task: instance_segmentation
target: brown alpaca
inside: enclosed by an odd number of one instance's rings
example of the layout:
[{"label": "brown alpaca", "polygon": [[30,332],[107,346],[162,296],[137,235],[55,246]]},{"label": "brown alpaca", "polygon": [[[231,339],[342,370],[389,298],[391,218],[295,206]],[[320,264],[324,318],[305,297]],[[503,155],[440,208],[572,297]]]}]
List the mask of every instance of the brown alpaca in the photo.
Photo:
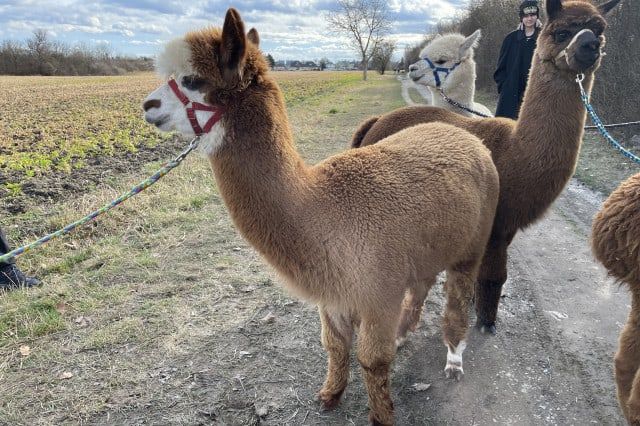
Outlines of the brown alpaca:
[{"label": "brown alpaca", "polygon": [[[448,270],[447,301],[443,324],[444,341],[448,349],[446,375],[460,378],[472,290],[490,232],[498,196],[498,177],[489,152],[474,135],[446,124],[424,124],[404,130],[375,146],[336,155],[314,166],[306,165],[296,151],[281,92],[268,72],[254,28],[245,36],[243,22],[235,9],[228,10],[222,30],[213,27],[192,33],[169,43],[158,59],[158,71],[165,77],[175,77],[148,96],[143,105],[146,120],[164,131],[177,130],[191,137],[199,127],[212,127],[201,139],[212,166],[218,188],[240,233],[275,267],[291,291],[318,305],[322,326],[322,342],[328,353],[328,373],[318,397],[328,409],[337,404],[347,384],[350,348],[354,329],[358,328],[358,355],[369,397],[370,419],[374,424],[393,424],[393,407],[389,390],[389,370],[396,351],[395,339],[399,327],[414,322],[414,303],[403,305],[404,298],[423,301],[440,270]],[[184,103],[200,109],[185,112]],[[222,110],[221,121],[209,120],[212,113],[217,118]]]},{"label": "brown alpaca", "polygon": [[598,7],[585,0],[564,1],[546,0],[548,21],[538,39],[526,92],[518,121],[502,118],[472,119],[435,107],[407,107],[367,120],[355,134],[352,143],[353,147],[371,145],[404,128],[427,122],[444,122],[466,130],[478,136],[491,151],[493,159],[500,176],[500,197],[492,232],[480,270],[476,292],[476,308],[478,324],[483,331],[495,332],[495,322],[502,287],[507,278],[507,249],[518,230],[525,228],[540,218],[564,188],[574,171],[582,138],[586,115],[575,80],[578,73],[584,73],[585,90],[591,91],[594,74],[600,63],[601,51],[604,45],[605,16],[620,0],[612,0]]},{"label": "brown alpaca", "polygon": [[592,249],[595,256],[607,269],[611,275],[629,287],[632,297],[632,304],[628,319],[619,339],[619,348],[615,358],[615,371],[619,403],[629,423],[640,426],[640,174],[636,174],[625,181],[610,195],[594,219],[592,227]]}]

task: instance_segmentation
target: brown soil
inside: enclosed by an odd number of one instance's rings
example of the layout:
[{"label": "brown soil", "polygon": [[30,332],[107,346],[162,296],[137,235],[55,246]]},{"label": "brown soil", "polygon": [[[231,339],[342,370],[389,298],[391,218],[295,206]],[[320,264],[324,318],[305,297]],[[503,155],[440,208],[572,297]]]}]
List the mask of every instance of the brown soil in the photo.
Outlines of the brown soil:
[{"label": "brown soil", "polygon": [[150,162],[161,161],[166,161],[186,146],[186,142],[180,138],[174,137],[154,147],[141,147],[135,153],[129,152],[120,155],[91,157],[87,158],[85,168],[75,169],[68,173],[60,172],[51,172],[44,176],[38,176],[25,181],[21,173],[15,172],[5,168],[0,168],[0,182],[23,182],[21,185],[23,193],[16,196],[10,196],[4,188],[0,188],[0,218],[12,214],[24,213],[34,206],[44,203],[52,203],[93,190],[98,184],[102,184],[113,178],[120,178],[136,169],[135,165],[145,165]]}]

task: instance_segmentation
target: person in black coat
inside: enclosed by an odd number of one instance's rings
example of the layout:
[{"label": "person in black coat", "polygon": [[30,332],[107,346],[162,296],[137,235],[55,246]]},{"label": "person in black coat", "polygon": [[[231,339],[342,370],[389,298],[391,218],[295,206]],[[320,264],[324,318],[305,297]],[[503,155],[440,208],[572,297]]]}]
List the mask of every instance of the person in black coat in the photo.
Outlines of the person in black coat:
[{"label": "person in black coat", "polygon": [[503,41],[496,70],[494,74],[494,79],[497,85],[499,98],[495,116],[499,116],[517,119],[525,90],[531,65],[533,53],[536,47],[536,41],[539,33],[539,29],[542,25],[539,19],[539,8],[536,1],[526,0],[521,3],[519,10],[520,22],[518,29],[508,34]]},{"label": "person in black coat", "polygon": [[[15,264],[15,259],[4,262],[0,262],[0,291],[5,290],[9,290],[21,287],[31,287],[39,285],[40,281],[32,277],[25,276]],[[11,251],[9,244],[4,233],[0,227],[0,256]]]}]

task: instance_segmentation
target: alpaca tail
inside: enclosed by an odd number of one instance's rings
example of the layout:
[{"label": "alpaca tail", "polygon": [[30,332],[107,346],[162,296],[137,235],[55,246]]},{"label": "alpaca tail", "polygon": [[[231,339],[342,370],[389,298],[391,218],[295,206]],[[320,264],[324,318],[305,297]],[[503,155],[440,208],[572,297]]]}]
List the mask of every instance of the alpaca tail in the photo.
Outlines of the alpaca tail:
[{"label": "alpaca tail", "polygon": [[610,195],[594,218],[592,225],[592,250],[594,255],[603,265],[613,277],[626,285],[634,295],[640,299],[640,190],[640,173],[633,176],[623,183]]},{"label": "alpaca tail", "polygon": [[353,135],[351,144],[351,148],[357,148],[361,147],[361,145],[367,133],[371,128],[378,120],[381,117],[375,116],[368,119],[363,123],[360,126],[357,131]]}]

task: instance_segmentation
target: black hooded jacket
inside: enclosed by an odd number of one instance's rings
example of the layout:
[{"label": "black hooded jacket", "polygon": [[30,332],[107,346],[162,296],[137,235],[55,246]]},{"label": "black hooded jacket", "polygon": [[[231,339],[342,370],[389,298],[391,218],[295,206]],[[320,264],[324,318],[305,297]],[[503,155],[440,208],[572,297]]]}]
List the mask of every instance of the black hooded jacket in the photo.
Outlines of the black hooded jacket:
[{"label": "black hooded jacket", "polygon": [[539,30],[537,27],[532,37],[526,38],[524,30],[517,30],[510,33],[506,36],[503,42],[500,53],[497,68],[494,74],[494,81],[496,82],[499,94],[499,100],[495,115],[510,118],[517,119],[519,109],[524,93]]}]

